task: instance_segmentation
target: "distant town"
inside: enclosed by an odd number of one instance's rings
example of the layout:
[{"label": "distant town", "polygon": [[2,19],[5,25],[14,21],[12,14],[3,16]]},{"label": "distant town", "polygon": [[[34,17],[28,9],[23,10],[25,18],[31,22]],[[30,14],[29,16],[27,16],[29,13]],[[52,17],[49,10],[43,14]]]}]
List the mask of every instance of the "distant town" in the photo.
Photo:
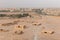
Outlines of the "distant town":
[{"label": "distant town", "polygon": [[60,9],[56,8],[55,9],[53,8],[54,9],[50,8],[0,8],[0,12],[15,12],[13,13],[18,12],[29,12],[27,13],[32,12],[33,12],[44,15],[48,15],[55,16],[53,15],[57,16],[60,16]]},{"label": "distant town", "polygon": [[0,8],[0,12],[20,12],[24,11],[28,12],[29,10],[29,12],[37,10],[41,10],[37,8]]}]

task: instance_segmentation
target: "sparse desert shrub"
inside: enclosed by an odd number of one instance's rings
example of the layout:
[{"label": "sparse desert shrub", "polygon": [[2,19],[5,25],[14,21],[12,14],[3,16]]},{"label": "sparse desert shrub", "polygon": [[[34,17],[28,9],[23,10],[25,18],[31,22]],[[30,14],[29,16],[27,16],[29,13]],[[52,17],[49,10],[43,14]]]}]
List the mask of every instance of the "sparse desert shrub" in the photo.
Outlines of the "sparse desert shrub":
[{"label": "sparse desert shrub", "polygon": [[27,27],[24,25],[19,25],[14,28],[14,33],[17,34],[23,34],[24,33],[24,29]]},{"label": "sparse desert shrub", "polygon": [[[54,34],[54,31],[53,31],[51,32],[50,33],[50,34]],[[49,32],[45,31],[44,33],[47,34]]]},{"label": "sparse desert shrub", "polygon": [[0,32],[8,32],[9,30],[0,29]]},{"label": "sparse desert shrub", "polygon": [[19,35],[25,33],[22,31],[14,31],[16,32],[14,33]]},{"label": "sparse desert shrub", "polygon": [[33,23],[33,25],[38,26],[43,25],[40,23]]},{"label": "sparse desert shrub", "polygon": [[19,20],[14,21],[12,22],[15,23],[15,24],[21,21]]},{"label": "sparse desert shrub", "polygon": [[5,23],[0,25],[4,26],[9,26],[14,24],[12,23]]},{"label": "sparse desert shrub", "polygon": [[19,15],[14,15],[18,18],[25,17],[29,16],[29,14],[25,14],[21,15],[23,14],[17,14]]},{"label": "sparse desert shrub", "polygon": [[4,14],[0,14],[0,17],[6,17],[8,15]]},{"label": "sparse desert shrub", "polygon": [[6,23],[0,24],[3,26],[9,26],[17,24],[19,22],[12,22],[10,23]]},{"label": "sparse desert shrub", "polygon": [[27,27],[24,25],[19,25],[14,28],[17,30],[21,30],[22,31]]},{"label": "sparse desert shrub", "polygon": [[8,17],[17,18],[18,18],[30,16],[29,14],[13,14],[15,15],[11,15]]},{"label": "sparse desert shrub", "polygon": [[19,35],[25,33],[23,32],[26,27],[25,25],[19,25],[15,27],[14,30],[15,30],[14,33]]},{"label": "sparse desert shrub", "polygon": [[20,18],[24,16],[20,14],[19,14],[15,15],[14,14],[14,18]]},{"label": "sparse desert shrub", "polygon": [[10,12],[10,10],[0,10],[0,12]]},{"label": "sparse desert shrub", "polygon": [[9,15],[5,14],[0,14],[0,17],[4,17],[15,18],[20,18],[30,16],[30,17],[32,16],[27,13],[22,13],[24,14],[13,14]]},{"label": "sparse desert shrub", "polygon": [[45,30],[41,32],[45,33],[43,34],[54,34],[56,32],[52,31]]},{"label": "sparse desert shrub", "polygon": [[20,26],[22,25],[19,26],[19,25],[16,27],[25,29],[27,27],[24,25]]}]

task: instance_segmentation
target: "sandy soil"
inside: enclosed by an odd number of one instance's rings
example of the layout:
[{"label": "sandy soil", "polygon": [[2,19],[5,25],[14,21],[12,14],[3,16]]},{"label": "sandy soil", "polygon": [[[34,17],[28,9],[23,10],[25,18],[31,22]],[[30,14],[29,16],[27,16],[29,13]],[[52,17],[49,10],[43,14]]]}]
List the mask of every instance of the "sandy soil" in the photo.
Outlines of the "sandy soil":
[{"label": "sandy soil", "polygon": [[[35,36],[36,38],[36,40],[60,40],[60,17],[58,16],[46,16],[37,14],[33,12],[30,12],[32,13],[28,13],[34,17],[26,17],[18,19],[10,19],[6,18],[4,19],[0,19],[0,29],[4,29],[2,30],[0,30],[0,40],[35,40]],[[18,24],[19,26],[22,25],[22,26],[25,25],[27,27],[22,30],[24,32],[21,34],[15,33],[16,29],[19,33],[20,31],[19,30],[21,29],[17,28]],[[14,20],[16,22],[17,20],[17,23],[12,25],[4,25],[5,23],[11,23],[12,22],[13,24]],[[2,25],[2,24],[3,24],[3,25]]]}]

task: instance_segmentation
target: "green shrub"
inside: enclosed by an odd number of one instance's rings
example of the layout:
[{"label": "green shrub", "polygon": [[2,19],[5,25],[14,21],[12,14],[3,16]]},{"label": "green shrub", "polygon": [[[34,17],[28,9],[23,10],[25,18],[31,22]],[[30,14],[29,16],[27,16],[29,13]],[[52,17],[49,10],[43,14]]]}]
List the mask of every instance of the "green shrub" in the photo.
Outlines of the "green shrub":
[{"label": "green shrub", "polygon": [[16,14],[18,15],[14,15],[13,17],[17,18],[26,17],[30,15],[28,14],[22,14],[24,15],[20,14]]},{"label": "green shrub", "polygon": [[0,10],[0,12],[10,12],[10,10]]},{"label": "green shrub", "polygon": [[13,14],[9,15],[5,14],[0,14],[0,17],[5,17],[16,18],[20,18],[30,16],[30,17],[32,16],[27,13],[22,13],[24,14]]},{"label": "green shrub", "polygon": [[6,17],[8,15],[4,14],[0,14],[0,17]]}]

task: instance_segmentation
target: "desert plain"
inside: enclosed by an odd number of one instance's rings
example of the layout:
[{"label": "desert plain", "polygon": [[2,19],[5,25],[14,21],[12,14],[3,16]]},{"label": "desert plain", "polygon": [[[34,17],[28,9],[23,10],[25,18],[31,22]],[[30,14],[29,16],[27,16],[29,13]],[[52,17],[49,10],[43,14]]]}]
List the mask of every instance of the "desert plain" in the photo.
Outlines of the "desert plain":
[{"label": "desert plain", "polygon": [[[41,10],[38,10],[38,11],[30,11],[28,12],[26,11],[26,12],[24,11],[24,12],[0,12],[0,40],[60,40],[60,14],[59,13],[60,13],[60,9],[50,9],[48,8],[48,9],[43,9],[42,11]],[[18,14],[19,18],[14,18],[17,17],[15,16],[16,17],[12,16],[12,15],[17,15]],[[1,17],[1,15],[5,14],[8,15],[8,16],[5,17],[5,16],[3,16]],[[24,15],[25,14],[25,16],[20,17],[19,14]],[[9,15],[11,15],[9,16]],[[10,17],[11,16],[11,18]],[[36,10],[36,9],[35,9]],[[40,11],[41,11],[41,12]],[[13,18],[12,18],[13,17]]]}]

